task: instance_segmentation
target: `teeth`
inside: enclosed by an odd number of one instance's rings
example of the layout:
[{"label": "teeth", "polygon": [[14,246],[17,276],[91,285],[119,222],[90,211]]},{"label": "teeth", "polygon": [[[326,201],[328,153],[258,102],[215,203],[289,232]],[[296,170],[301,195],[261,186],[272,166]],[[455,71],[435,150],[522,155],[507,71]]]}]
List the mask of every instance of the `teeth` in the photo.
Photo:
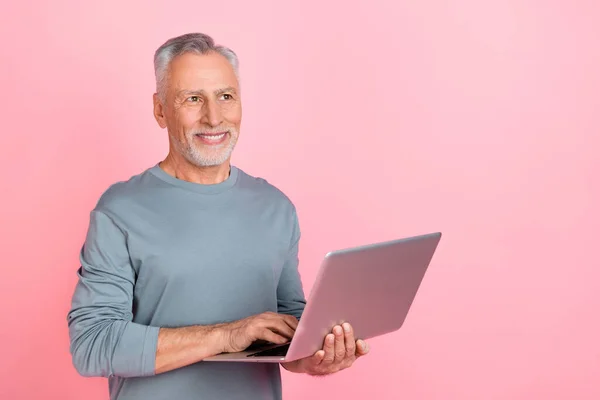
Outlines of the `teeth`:
[{"label": "teeth", "polygon": [[221,139],[225,136],[225,134],[221,134],[219,135],[200,135],[202,136],[206,139],[210,140],[217,141]]}]

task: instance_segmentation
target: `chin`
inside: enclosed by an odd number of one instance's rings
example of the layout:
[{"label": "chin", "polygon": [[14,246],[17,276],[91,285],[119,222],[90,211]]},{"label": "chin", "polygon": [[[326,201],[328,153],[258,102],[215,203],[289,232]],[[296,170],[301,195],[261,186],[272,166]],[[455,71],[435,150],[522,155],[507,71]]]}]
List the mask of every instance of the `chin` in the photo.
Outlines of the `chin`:
[{"label": "chin", "polygon": [[191,163],[199,167],[214,167],[222,165],[229,161],[230,156],[229,152],[224,151],[220,154],[215,154],[208,156],[199,154],[195,151],[194,154],[188,154],[188,157],[186,157]]}]

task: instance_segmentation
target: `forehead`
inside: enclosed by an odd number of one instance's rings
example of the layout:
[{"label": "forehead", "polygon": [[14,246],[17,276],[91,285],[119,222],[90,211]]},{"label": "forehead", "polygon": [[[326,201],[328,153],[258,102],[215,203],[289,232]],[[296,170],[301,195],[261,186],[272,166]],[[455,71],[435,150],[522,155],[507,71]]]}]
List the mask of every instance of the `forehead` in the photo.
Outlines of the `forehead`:
[{"label": "forehead", "polygon": [[217,53],[200,54],[190,53],[186,53],[175,58],[171,63],[169,70],[169,87],[174,90],[205,90],[210,91],[217,90],[224,87],[231,87],[238,88],[238,81],[232,66],[225,57]]}]

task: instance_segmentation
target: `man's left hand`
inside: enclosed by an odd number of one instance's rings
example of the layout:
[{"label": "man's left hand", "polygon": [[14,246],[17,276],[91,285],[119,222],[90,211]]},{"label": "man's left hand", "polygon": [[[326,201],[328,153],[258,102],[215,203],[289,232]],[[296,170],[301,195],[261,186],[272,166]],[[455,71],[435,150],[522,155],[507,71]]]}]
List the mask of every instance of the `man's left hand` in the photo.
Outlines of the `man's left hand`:
[{"label": "man's left hand", "polygon": [[292,372],[305,373],[311,375],[326,375],[338,372],[352,366],[356,359],[367,354],[369,350],[367,343],[362,340],[355,340],[353,330],[349,323],[345,323],[341,326],[337,325],[333,328],[332,333],[327,335],[325,339],[323,349],[316,352],[313,356],[288,363],[284,363],[283,367]]}]

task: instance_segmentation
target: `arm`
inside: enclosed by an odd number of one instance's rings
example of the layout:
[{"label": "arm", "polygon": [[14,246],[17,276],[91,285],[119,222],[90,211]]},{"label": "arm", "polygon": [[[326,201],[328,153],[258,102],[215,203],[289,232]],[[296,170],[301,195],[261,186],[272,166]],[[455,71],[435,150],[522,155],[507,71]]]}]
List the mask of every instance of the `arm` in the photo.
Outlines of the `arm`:
[{"label": "arm", "polygon": [[147,376],[187,365],[223,351],[225,337],[221,326],[198,326],[178,328],[162,328],[134,323],[132,311],[133,296],[136,274],[130,263],[125,234],[107,215],[99,211],[92,211],[89,229],[84,246],[80,254],[81,267],[78,271],[79,279],[72,298],[72,306],[67,318],[70,338],[70,348],[74,366],[81,375],[107,377],[112,375],[126,377]]},{"label": "arm", "polygon": [[296,319],[289,315],[266,312],[261,314],[250,316],[246,318],[228,323],[209,326],[197,326],[169,329],[161,328],[159,336],[156,364],[156,373],[164,372],[191,364],[200,361],[204,358],[224,352],[238,352],[245,349],[258,339],[273,343],[285,344],[290,340],[297,325]]},{"label": "arm", "polygon": [[132,303],[136,274],[130,263],[125,234],[107,215],[99,211],[93,210],[90,216],[90,222],[85,243],[80,254],[81,266],[77,272],[79,279],[72,297],[71,308],[67,316],[70,340],[70,349],[74,366],[82,376],[120,376],[127,377],[154,375],[156,352],[160,327],[146,326],[132,322]]},{"label": "arm", "polygon": [[[291,315],[299,319],[304,311],[306,301],[298,268],[299,264],[299,243],[301,236],[296,210],[294,210],[293,216],[294,220],[293,225],[293,230],[288,255],[283,267],[277,289],[278,309],[279,312]],[[302,373],[301,365],[295,362],[283,363],[280,365],[285,369],[291,372]]]},{"label": "arm", "polygon": [[294,209],[293,218],[293,230],[290,242],[290,246],[286,260],[283,266],[278,285],[277,290],[278,308],[278,312],[285,314],[291,315],[299,319],[303,313],[306,303],[305,296],[298,267],[299,263],[299,243],[301,236],[297,214]]},{"label": "arm", "polygon": [[158,374],[189,365],[200,361],[207,357],[219,354],[225,350],[225,341],[226,333],[224,328],[225,324],[220,325],[202,326],[195,326],[175,328],[161,328],[158,337],[155,365],[155,373]]},{"label": "arm", "polygon": [[118,227],[110,217],[99,211],[93,211],[85,243],[80,255],[81,267],[78,271],[79,279],[72,298],[72,305],[67,317],[70,337],[70,350],[75,368],[83,376],[110,376],[137,377],[154,375],[185,366],[222,352],[240,351],[258,339],[284,344],[293,334],[295,320],[289,316],[267,313],[228,323],[209,326],[197,326],[166,328],[144,325],[133,322],[132,306],[136,274],[130,262],[125,233]]}]

